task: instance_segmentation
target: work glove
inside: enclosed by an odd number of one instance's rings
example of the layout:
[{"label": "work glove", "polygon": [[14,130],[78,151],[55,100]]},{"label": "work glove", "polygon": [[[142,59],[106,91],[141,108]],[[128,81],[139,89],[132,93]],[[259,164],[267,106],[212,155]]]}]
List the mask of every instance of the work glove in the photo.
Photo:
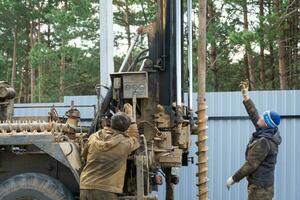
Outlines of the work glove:
[{"label": "work glove", "polygon": [[133,113],[133,109],[131,105],[128,103],[127,102],[124,106],[124,113],[125,113],[130,117],[132,118]]},{"label": "work glove", "polygon": [[231,186],[235,183],[232,177],[232,176],[228,178],[226,182],[227,189],[229,190]]},{"label": "work glove", "polygon": [[124,111],[130,118],[132,123],[135,123],[135,121],[133,117],[133,106],[132,108],[131,104],[127,103],[125,104],[124,105]]},{"label": "work glove", "polygon": [[245,100],[246,100],[250,97],[248,95],[249,85],[249,81],[246,79],[245,81],[241,81],[239,85],[239,86],[241,90],[242,95],[244,99]]}]

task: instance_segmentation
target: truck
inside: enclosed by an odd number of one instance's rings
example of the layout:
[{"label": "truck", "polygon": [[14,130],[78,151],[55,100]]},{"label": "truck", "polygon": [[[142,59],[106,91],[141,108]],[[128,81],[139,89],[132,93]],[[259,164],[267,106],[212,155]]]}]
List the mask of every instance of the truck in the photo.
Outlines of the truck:
[{"label": "truck", "polygon": [[[0,199],[4,200],[19,199],[27,199],[48,200],[79,199],[79,190],[80,173],[84,165],[84,161],[81,157],[81,152],[89,136],[100,129],[109,125],[112,114],[122,110],[125,103],[130,103],[133,107],[133,114],[138,126],[140,138],[140,147],[128,159],[123,192],[118,199],[159,199],[154,195],[150,195],[162,182],[162,174],[165,178],[167,199],[173,199],[173,185],[178,183],[179,178],[172,172],[174,168],[188,165],[189,161],[188,152],[191,142],[191,130],[194,124],[192,110],[181,102],[183,94],[179,89],[183,86],[177,80],[183,78],[177,66],[182,64],[182,51],[177,51],[183,48],[178,39],[178,34],[182,33],[183,27],[177,25],[183,23],[178,21],[178,8],[179,4],[174,1],[164,0],[157,0],[157,20],[146,27],[138,28],[136,40],[140,34],[148,34],[149,48],[141,52],[129,67],[122,65],[118,73],[111,73],[111,85],[96,114],[90,127],[82,127],[80,123],[80,112],[73,103],[66,113],[66,118],[59,117],[54,107],[50,110],[48,116],[42,117],[33,116],[20,118],[13,116],[13,103],[16,92],[6,81],[0,81]],[[127,62],[126,57],[123,63]]]}]

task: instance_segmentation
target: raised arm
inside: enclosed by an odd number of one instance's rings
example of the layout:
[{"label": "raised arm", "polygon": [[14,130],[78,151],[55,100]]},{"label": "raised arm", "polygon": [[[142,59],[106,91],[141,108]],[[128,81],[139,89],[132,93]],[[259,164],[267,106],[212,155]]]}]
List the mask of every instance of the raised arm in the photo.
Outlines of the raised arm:
[{"label": "raised arm", "polygon": [[249,86],[248,81],[242,81],[239,86],[241,89],[242,94],[243,98],[243,103],[248,114],[252,122],[256,129],[258,129],[259,128],[257,124],[257,122],[259,118],[259,114],[256,108],[254,103],[253,102],[250,98],[248,94],[248,90]]},{"label": "raised arm", "polygon": [[132,117],[132,106],[128,103],[127,102],[124,106],[124,111],[127,115],[131,117],[131,124],[127,131],[127,135],[129,136],[130,140],[130,147],[131,151],[132,151],[136,150],[139,146],[139,139],[138,128],[136,123]]},{"label": "raised arm", "polygon": [[137,125],[134,121],[133,125],[132,123],[128,129],[128,135],[130,138],[130,147],[131,151],[134,151],[135,150],[140,146],[139,141],[139,137]]}]

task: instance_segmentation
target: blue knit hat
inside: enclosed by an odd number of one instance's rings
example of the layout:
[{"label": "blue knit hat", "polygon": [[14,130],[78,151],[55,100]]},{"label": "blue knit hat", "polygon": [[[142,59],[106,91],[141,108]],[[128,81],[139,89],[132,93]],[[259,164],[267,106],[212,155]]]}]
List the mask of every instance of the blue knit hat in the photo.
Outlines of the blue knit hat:
[{"label": "blue knit hat", "polygon": [[280,115],[278,113],[270,111],[265,111],[263,114],[263,118],[265,122],[269,128],[274,128],[278,127],[278,126],[280,123]]}]

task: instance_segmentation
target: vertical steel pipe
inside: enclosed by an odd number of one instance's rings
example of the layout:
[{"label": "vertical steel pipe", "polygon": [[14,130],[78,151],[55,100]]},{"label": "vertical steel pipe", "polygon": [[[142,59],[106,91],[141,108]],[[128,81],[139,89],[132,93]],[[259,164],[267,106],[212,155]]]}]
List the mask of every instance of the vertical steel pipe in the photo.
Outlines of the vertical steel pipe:
[{"label": "vertical steel pipe", "polygon": [[189,79],[189,89],[188,93],[189,99],[188,97],[189,104],[188,104],[190,109],[193,109],[193,73],[193,69],[192,58],[193,60],[192,53],[192,41],[193,43],[192,36],[192,0],[187,0],[187,16],[188,34],[188,61]]},{"label": "vertical steel pipe", "polygon": [[[113,51],[113,38],[114,40],[113,31],[113,13],[112,0],[101,0],[99,1],[100,7],[100,11],[99,9],[100,15],[100,85],[104,86],[108,88],[111,86],[110,74],[114,72]],[[102,88],[99,95],[103,98],[106,96],[107,90]]]},{"label": "vertical steel pipe", "polygon": [[176,99],[177,105],[181,105],[182,103],[182,98],[181,77],[182,59],[182,53],[181,26],[182,22],[181,15],[181,0],[176,0]]}]

